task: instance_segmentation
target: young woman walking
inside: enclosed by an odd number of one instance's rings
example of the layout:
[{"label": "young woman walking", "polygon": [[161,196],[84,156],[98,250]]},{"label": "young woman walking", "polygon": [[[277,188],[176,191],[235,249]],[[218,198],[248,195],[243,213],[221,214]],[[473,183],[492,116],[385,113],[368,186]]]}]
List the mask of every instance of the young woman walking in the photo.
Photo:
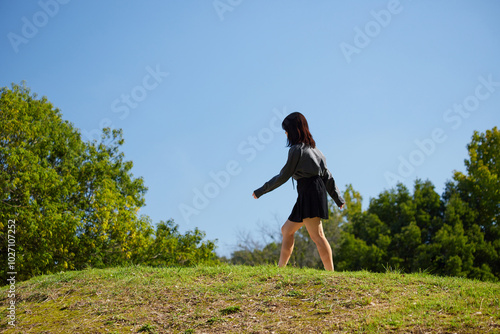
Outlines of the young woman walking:
[{"label": "young woman walking", "polygon": [[334,268],[331,248],[324,234],[321,219],[328,219],[327,191],[333,199],[338,207],[343,208],[345,203],[331,173],[327,168],[325,157],[317,147],[310,132],[306,118],[300,112],[293,112],[282,121],[282,126],[287,136],[287,146],[290,147],[286,164],[278,174],[253,193],[255,199],[275,189],[292,177],[297,181],[298,198],[288,219],[282,227],[281,231],[283,236],[279,264],[280,268],[286,266],[292,253],[294,245],[294,235],[304,224],[312,240],[315,242],[324,267],[333,272]]}]

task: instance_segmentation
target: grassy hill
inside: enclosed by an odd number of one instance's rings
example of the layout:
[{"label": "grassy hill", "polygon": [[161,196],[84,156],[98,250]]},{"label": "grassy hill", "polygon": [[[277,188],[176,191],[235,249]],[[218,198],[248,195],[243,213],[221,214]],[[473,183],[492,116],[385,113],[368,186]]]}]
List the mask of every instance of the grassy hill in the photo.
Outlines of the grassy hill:
[{"label": "grassy hill", "polygon": [[423,274],[404,274],[393,272],[378,274],[363,272],[338,272],[332,273],[310,269],[286,268],[282,269],[272,266],[249,267],[241,266],[219,266],[221,267],[169,268],[129,267],[100,270],[94,269],[36,277],[28,281],[16,283],[16,328],[7,324],[8,287],[1,287],[1,310],[0,331],[8,333],[323,333],[430,333],[500,333],[500,284],[481,282],[466,279],[437,277]]}]

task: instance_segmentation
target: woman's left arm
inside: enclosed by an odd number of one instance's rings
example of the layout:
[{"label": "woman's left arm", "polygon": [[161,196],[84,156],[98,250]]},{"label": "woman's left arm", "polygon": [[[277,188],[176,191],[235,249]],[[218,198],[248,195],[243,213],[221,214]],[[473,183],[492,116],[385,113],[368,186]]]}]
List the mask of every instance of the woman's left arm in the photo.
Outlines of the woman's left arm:
[{"label": "woman's left arm", "polygon": [[322,178],[325,185],[327,191],[339,208],[343,208],[345,203],[345,201],[341,194],[339,189],[336,184],[334,179],[330,171],[326,168],[325,167],[324,173]]}]

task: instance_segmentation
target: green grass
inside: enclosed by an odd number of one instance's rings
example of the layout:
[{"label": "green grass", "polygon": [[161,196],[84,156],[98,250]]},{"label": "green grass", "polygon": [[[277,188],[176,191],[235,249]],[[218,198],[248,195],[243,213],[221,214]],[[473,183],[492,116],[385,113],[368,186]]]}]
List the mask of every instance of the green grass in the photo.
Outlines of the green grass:
[{"label": "green grass", "polygon": [[456,278],[437,277],[424,274],[405,274],[394,272],[379,274],[364,272],[329,272],[311,269],[279,268],[272,266],[249,267],[228,265],[219,267],[175,268],[128,267],[99,270],[93,269],[37,277],[25,282],[16,282],[16,328],[7,325],[7,287],[0,288],[0,332],[13,333],[271,333],[430,333],[500,333],[500,284]]}]

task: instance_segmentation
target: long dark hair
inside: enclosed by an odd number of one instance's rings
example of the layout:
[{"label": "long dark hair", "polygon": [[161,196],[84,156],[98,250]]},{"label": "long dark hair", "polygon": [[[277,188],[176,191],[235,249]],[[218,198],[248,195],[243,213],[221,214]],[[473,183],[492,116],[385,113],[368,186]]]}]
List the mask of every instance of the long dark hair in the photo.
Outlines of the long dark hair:
[{"label": "long dark hair", "polygon": [[306,119],[301,113],[297,112],[293,112],[284,119],[282,123],[282,128],[288,133],[287,146],[290,147],[297,144],[303,143],[315,149],[316,144],[309,130],[308,124]]}]

